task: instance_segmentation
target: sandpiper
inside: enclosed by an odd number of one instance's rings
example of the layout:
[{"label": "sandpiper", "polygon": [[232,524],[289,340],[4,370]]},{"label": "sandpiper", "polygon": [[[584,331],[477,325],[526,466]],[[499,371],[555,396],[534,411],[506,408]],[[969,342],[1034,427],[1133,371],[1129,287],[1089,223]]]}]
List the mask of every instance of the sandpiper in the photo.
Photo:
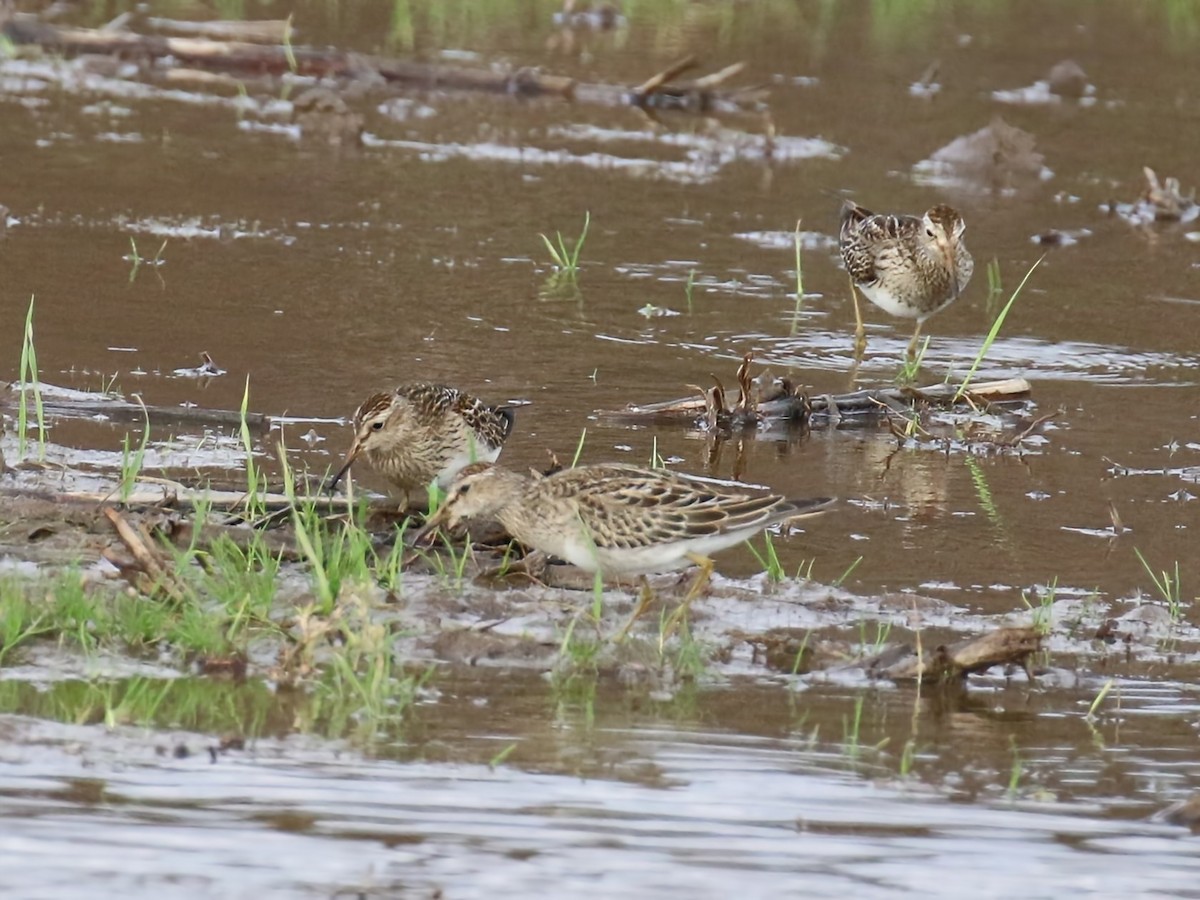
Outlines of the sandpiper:
[{"label": "sandpiper", "polygon": [[847,199],[843,201],[840,225],[840,248],[843,261],[850,276],[856,320],[856,347],[865,347],[865,333],[855,287],[869,300],[892,315],[916,319],[916,326],[907,351],[910,358],[914,355],[921,328],[925,320],[958,298],[973,274],[973,260],[962,239],[965,224],[959,212],[946,205],[935,205],[922,216],[875,214]]},{"label": "sandpiper", "polygon": [[328,483],[331,490],[359,456],[364,455],[368,463],[408,496],[411,491],[423,489],[435,480],[444,489],[463,468],[474,462],[495,462],[513,426],[512,408],[487,405],[475,397],[448,386],[424,383],[401,385],[390,393],[374,393],[358,407],[353,418],[355,437],[342,466]]},{"label": "sandpiper", "polygon": [[[526,475],[497,466],[480,464],[465,467],[451,485],[444,504],[413,537],[415,543],[441,526],[452,529],[472,519],[497,520],[515,540],[588,571],[617,576],[665,572],[696,564],[701,570],[685,598],[685,606],[703,589],[713,569],[711,554],[745,541],[771,525],[821,512],[833,504],[832,498],[795,500],[744,485],[623,464],[596,464],[561,470],[545,476]],[[646,593],[630,624],[643,612],[649,598]]]}]

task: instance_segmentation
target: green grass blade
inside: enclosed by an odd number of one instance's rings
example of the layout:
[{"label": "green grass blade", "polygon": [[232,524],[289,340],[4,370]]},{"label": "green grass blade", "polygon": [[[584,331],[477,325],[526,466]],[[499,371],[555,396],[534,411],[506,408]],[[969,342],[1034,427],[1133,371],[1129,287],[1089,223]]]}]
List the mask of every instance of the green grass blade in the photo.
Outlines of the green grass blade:
[{"label": "green grass blade", "polygon": [[993,322],[992,326],[961,385],[955,395],[954,403],[961,399],[983,359],[994,342],[1010,310],[1027,282],[1033,273],[1045,258],[1044,253],[1030,268]]}]

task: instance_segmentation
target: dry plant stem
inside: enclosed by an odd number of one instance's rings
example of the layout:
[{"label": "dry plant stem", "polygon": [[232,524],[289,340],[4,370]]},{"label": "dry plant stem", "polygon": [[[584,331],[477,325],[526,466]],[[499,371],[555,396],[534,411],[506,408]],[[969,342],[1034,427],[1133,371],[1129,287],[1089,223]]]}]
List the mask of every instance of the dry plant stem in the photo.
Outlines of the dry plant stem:
[{"label": "dry plant stem", "polygon": [[1037,418],[1025,429],[1017,435],[1003,442],[1004,445],[1015,447],[1028,437],[1044,423],[1057,417],[1059,411],[1056,411]]}]

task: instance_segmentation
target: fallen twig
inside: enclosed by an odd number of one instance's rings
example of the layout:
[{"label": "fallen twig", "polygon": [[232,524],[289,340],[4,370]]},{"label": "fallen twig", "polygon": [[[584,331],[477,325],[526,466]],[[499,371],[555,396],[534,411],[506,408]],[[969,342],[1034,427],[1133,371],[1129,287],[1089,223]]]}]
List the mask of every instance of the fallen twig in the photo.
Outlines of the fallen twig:
[{"label": "fallen twig", "polygon": [[[142,525],[132,526],[114,507],[104,507],[103,513],[113,526],[119,538],[132,555],[137,566],[149,581],[149,587],[144,589],[148,593],[161,592],[174,602],[181,603],[185,596],[174,580],[173,574],[152,548],[152,541]],[[105,556],[119,568],[125,569],[117,559],[110,557],[106,552]]]}]

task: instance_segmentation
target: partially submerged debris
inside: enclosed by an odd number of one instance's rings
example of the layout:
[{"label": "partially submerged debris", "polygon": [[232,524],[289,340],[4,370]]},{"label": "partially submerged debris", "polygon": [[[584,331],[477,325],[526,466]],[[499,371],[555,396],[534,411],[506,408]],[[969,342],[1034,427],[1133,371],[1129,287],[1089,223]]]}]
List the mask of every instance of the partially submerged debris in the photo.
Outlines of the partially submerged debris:
[{"label": "partially submerged debris", "polygon": [[1168,176],[1161,181],[1154,169],[1147,166],[1142,168],[1145,184],[1137,200],[1131,203],[1109,202],[1104,208],[1110,213],[1115,213],[1131,224],[1137,226],[1147,226],[1154,223],[1188,223],[1200,216],[1200,204],[1196,204],[1194,188],[1185,195],[1177,178]]},{"label": "partially submerged debris", "polygon": [[997,115],[991,123],[975,132],[957,138],[914,166],[914,175],[924,183],[946,187],[985,189],[995,191],[1010,191],[1032,182],[1048,179],[1052,174],[1044,165],[1044,156],[1036,150],[1036,139],[1032,134],[1009,124]]},{"label": "partially submerged debris", "polygon": [[998,102],[1023,105],[1035,105],[1061,103],[1065,100],[1075,101],[1084,106],[1095,103],[1095,86],[1089,83],[1086,73],[1075,60],[1067,59],[1053,65],[1045,78],[1025,87],[1007,90],[992,91],[992,98]]},{"label": "partially submerged debris", "polygon": [[1034,677],[1029,664],[1030,657],[1041,649],[1042,631],[1033,627],[1007,627],[983,635],[929,648],[906,646],[892,648],[865,662],[862,667],[873,677],[895,680],[920,680],[924,682],[940,682],[959,681],[971,674],[982,672],[997,665],[1022,667],[1031,683]]},{"label": "partially submerged debris", "polygon": [[1048,73],[1047,78],[1048,87],[1052,93],[1065,98],[1078,99],[1089,93],[1094,93],[1094,88],[1089,84],[1086,73],[1078,63],[1071,59],[1066,59],[1054,65]]},{"label": "partially submerged debris", "polygon": [[[712,374],[714,385],[707,389],[693,386],[699,396],[641,405],[631,405],[623,410],[600,411],[599,415],[611,421],[626,423],[682,424],[708,431],[738,431],[825,426],[834,427],[850,423],[876,425],[892,413],[909,414],[913,409],[932,406],[970,410],[989,405],[1019,403],[1029,398],[1031,387],[1025,379],[1017,378],[975,384],[961,394],[956,385],[941,383],[918,388],[904,387],[866,389],[838,395],[810,395],[785,377],[777,379],[750,379],[749,368],[754,355],[746,354],[737,372],[738,400],[731,406],[726,405],[724,385]],[[770,381],[765,388],[760,383]]]},{"label": "partially submerged debris", "polygon": [[191,368],[179,368],[174,370],[172,374],[181,377],[191,377],[205,379],[216,377],[227,374],[226,370],[217,365],[207,351],[201,351],[201,362],[199,366]]},{"label": "partially submerged debris", "polygon": [[634,105],[645,108],[686,110],[699,112],[711,110],[716,99],[715,88],[744,69],[745,63],[738,62],[696,80],[675,85],[670,85],[680,74],[697,66],[698,62],[694,56],[687,56],[630,91],[630,102]]},{"label": "partially submerged debris", "polygon": [[365,119],[363,114],[353,111],[337,92],[324,87],[313,87],[299,94],[293,101],[293,120],[305,138],[321,137],[331,144],[361,145]]},{"label": "partially submerged debris", "polygon": [[1194,833],[1200,833],[1200,792],[1193,792],[1190,796],[1172,804],[1154,815],[1153,820],[1186,827]]},{"label": "partially submerged debris", "polygon": [[[136,16],[120,20],[109,27],[93,29],[52,25],[31,14],[17,13],[0,22],[0,34],[16,46],[38,46],[47,53],[70,57],[89,53],[155,62],[169,71],[182,67],[234,74],[265,76],[296,75],[399,88],[474,90],[526,96],[555,96],[574,101],[611,106],[629,105],[699,112],[717,110],[730,111],[761,106],[761,95],[749,92],[720,92],[716,89],[743,68],[740,62],[689,83],[667,86],[676,76],[697,63],[690,57],[632,89],[616,85],[579,83],[573,78],[544,73],[529,67],[502,69],[443,65],[358,54],[353,52],[291,44],[285,37],[272,43],[254,43],[236,29],[195,29],[195,36],[181,37],[136,33],[127,29],[142,22]],[[278,32],[276,26],[269,22],[253,40]],[[156,28],[179,34],[178,22],[173,28]],[[161,27],[164,20],[151,20]]]}]

